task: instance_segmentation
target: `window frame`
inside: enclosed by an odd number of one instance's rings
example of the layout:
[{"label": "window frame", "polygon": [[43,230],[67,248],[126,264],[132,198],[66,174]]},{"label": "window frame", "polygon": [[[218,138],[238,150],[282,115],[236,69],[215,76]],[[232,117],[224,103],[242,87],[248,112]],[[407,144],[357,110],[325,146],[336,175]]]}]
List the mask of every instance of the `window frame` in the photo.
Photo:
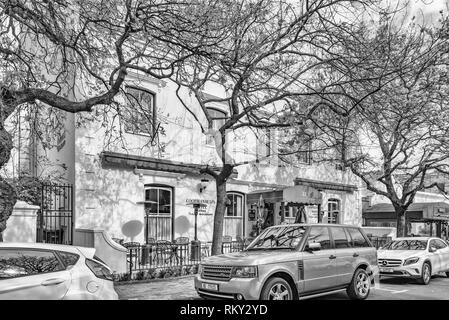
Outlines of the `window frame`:
[{"label": "window frame", "polygon": [[[143,189],[144,203],[144,238],[146,243],[148,239],[147,221],[147,217],[162,218],[170,217],[171,223],[170,241],[173,241],[175,232],[174,228],[175,206],[175,187],[169,185],[163,184],[155,184],[149,183],[151,184],[145,184]],[[145,210],[146,198],[146,189],[163,189],[171,191],[171,198],[170,196],[171,206],[170,204],[171,211],[170,215],[166,214],[147,214]],[[159,210],[159,202],[158,204],[158,212]]]},{"label": "window frame", "polygon": [[[59,272],[67,271],[67,267],[68,267],[57,253],[57,250],[46,249],[34,248],[30,248],[10,247],[2,247],[1,249],[0,247],[0,252],[9,250],[26,251],[48,252],[52,253],[56,258],[59,263],[62,267],[62,269],[60,270],[39,273],[33,274],[20,275],[15,277],[5,278],[0,278],[0,281],[5,280],[35,276],[54,273]],[[77,262],[77,264],[79,260],[78,258]]]},{"label": "window frame", "polygon": [[[219,130],[219,128],[215,128],[214,125],[215,122],[213,121],[219,120],[223,120],[224,122],[223,124],[227,122],[228,116],[227,112],[216,107],[206,107],[206,109],[208,113],[211,118],[212,122],[212,129]],[[211,146],[215,147],[215,141],[213,137],[209,136],[207,136],[206,139],[206,146]],[[210,111],[221,113],[221,114],[223,117],[221,118],[216,118],[211,116]]]},{"label": "window frame", "polygon": [[[341,209],[341,200],[336,198],[329,198],[327,201],[327,209],[328,207],[327,216],[327,223],[330,224],[339,224],[340,222],[340,214],[342,210]],[[337,215],[336,217],[335,222],[329,222],[331,210],[329,210],[330,205],[332,205],[333,204],[337,204],[337,210],[332,210],[332,213],[336,211],[337,211]],[[333,221],[333,216],[332,219]]]},{"label": "window frame", "polygon": [[[246,197],[245,193],[238,191],[227,191],[226,193],[227,197],[230,194],[237,196],[240,196],[242,199],[242,215],[240,216],[228,216],[227,213],[227,207],[224,217],[224,219],[240,219],[242,222],[242,228],[241,233],[243,237],[245,236],[246,218],[246,213],[245,215],[246,209]],[[224,226],[223,228],[223,233],[224,231]]]},{"label": "window frame", "polygon": [[[348,249],[353,248],[352,241],[352,239],[346,230],[345,229],[347,228],[340,226],[331,226],[330,228],[329,226],[331,236],[332,238],[333,249]],[[334,234],[334,230],[337,230],[335,229],[340,229],[344,232],[343,233],[345,236],[348,246],[346,247],[337,247],[335,240]]]},{"label": "window frame", "polygon": [[328,231],[329,241],[329,248],[323,248],[322,246],[321,250],[332,250],[334,249],[332,235],[331,231],[330,230],[329,231],[330,227],[321,225],[312,225],[314,226],[309,226],[308,230],[304,238],[304,240],[300,251],[304,252],[307,250],[305,250],[308,244],[309,240],[308,241],[311,232],[313,228],[324,228]]},{"label": "window frame", "polygon": [[[154,137],[157,132],[157,106],[156,93],[148,89],[139,86],[131,85],[125,85],[125,102],[128,107],[130,102],[128,96],[127,90],[130,89],[141,91],[148,94],[152,96],[152,107],[151,111],[152,123],[152,128],[151,133],[147,132],[143,132],[136,130],[128,130],[127,126],[132,126],[132,124],[129,124],[130,119],[124,119],[123,125],[125,133],[142,136],[150,137]],[[128,108],[127,112],[130,112]]]}]

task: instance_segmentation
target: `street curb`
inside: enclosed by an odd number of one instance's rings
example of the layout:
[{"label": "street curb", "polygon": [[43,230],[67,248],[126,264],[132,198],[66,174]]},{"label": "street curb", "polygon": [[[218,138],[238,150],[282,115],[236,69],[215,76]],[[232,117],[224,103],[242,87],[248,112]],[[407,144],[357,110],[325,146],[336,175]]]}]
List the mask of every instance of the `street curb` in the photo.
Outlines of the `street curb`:
[{"label": "street curb", "polygon": [[175,277],[165,278],[152,279],[138,280],[122,281],[118,282],[114,282],[114,286],[119,286],[124,285],[146,283],[157,282],[161,282],[173,280],[178,280],[188,278],[192,278],[196,275],[194,274],[192,275],[187,275]]}]

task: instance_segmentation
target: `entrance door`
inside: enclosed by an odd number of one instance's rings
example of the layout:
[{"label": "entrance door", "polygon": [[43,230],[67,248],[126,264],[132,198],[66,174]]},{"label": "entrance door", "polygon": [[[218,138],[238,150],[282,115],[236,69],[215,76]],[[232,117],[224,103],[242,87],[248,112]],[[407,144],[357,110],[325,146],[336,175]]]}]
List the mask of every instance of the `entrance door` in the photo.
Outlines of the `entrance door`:
[{"label": "entrance door", "polygon": [[228,203],[224,219],[223,234],[225,236],[231,236],[233,240],[239,237],[243,238],[243,229],[244,195],[236,192],[227,192]]},{"label": "entrance door", "polygon": [[[336,278],[336,255],[335,250],[331,246],[329,231],[329,227],[317,226],[312,226],[307,239],[303,257],[304,265],[304,291],[308,294],[317,293],[328,289],[337,285]],[[311,242],[316,243],[320,243],[322,249],[313,252],[307,251],[307,244]]]}]

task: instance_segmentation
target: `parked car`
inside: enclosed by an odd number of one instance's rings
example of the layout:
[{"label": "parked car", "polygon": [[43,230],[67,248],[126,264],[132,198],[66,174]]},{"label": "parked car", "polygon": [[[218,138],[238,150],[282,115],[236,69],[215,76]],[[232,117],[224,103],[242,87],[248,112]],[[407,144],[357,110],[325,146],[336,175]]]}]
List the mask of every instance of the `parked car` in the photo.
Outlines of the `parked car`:
[{"label": "parked car", "polygon": [[205,259],[200,265],[198,274],[195,279],[195,288],[200,296],[206,298],[211,297],[244,300],[286,300],[311,298],[346,290],[351,299],[366,299],[378,276],[377,252],[361,229],[354,226],[322,224],[284,224],[267,228],[242,251],[233,253],[214,256]]},{"label": "parked car", "polygon": [[449,246],[446,242],[439,238],[433,237],[404,237],[397,238],[379,249],[378,254],[378,262],[381,276],[400,277],[405,277],[417,279],[421,283],[426,285],[430,282],[432,274],[433,275],[444,271],[449,278]]},{"label": "parked car", "polygon": [[102,262],[96,257],[94,248],[38,243],[0,243],[0,300],[8,299],[25,299],[29,300],[40,299],[48,300],[67,299],[119,299],[114,289],[112,273],[109,267]]}]

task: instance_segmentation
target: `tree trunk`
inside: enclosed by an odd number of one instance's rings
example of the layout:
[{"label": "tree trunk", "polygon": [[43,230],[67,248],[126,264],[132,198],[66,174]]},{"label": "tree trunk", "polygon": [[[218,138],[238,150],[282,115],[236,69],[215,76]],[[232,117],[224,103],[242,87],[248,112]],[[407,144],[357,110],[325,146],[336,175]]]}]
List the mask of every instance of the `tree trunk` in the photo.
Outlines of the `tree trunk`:
[{"label": "tree trunk", "polygon": [[399,208],[395,208],[396,216],[397,233],[397,237],[402,237],[406,236],[406,229],[405,212],[407,211],[402,208],[400,206]]},{"label": "tree trunk", "polygon": [[[8,219],[12,213],[13,208],[17,200],[17,195],[15,189],[2,177],[0,177],[0,242],[4,241],[2,233],[6,228],[6,223]],[[9,160],[11,154],[11,150],[13,146],[11,135],[4,129],[3,122],[5,118],[4,116],[1,123],[0,121],[0,168],[2,168]]]},{"label": "tree trunk", "polygon": [[212,255],[222,254],[222,247],[223,225],[224,216],[226,205],[226,201],[227,197],[226,192],[226,180],[222,179],[219,176],[216,180],[216,184],[217,202],[215,210],[214,221],[213,235],[212,242]]}]

